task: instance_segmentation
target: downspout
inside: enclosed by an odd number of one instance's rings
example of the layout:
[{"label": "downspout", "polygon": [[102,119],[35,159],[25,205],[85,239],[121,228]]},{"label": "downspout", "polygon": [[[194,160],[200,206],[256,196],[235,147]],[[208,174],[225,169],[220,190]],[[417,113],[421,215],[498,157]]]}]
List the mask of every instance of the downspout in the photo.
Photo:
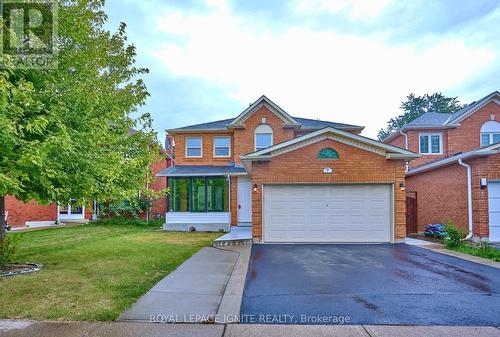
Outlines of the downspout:
[{"label": "downspout", "polygon": [[473,225],[472,204],[472,171],[471,166],[463,162],[461,158],[459,159],[458,160],[458,164],[464,167],[466,167],[467,171],[467,177],[468,199],[468,235],[464,238],[469,241],[472,237],[473,233]]},{"label": "downspout", "polygon": [[[408,150],[408,135],[406,133],[402,132],[401,128],[399,131],[399,133],[405,137],[405,149]],[[410,162],[406,161],[406,165],[405,170],[406,174],[409,170],[409,163]]]}]

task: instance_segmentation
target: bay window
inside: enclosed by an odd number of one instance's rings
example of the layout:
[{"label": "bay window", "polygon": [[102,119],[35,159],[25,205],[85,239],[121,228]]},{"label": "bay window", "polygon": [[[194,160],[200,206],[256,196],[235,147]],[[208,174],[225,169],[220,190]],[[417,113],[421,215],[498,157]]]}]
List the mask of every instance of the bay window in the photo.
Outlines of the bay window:
[{"label": "bay window", "polygon": [[169,181],[170,194],[169,195],[169,212],[229,212],[229,183],[226,177],[171,177]]}]

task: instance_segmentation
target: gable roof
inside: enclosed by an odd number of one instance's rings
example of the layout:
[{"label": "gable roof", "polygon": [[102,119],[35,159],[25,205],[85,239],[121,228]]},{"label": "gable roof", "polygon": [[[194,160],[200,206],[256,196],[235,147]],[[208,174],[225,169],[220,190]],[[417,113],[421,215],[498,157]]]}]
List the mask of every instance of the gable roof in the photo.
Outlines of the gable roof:
[{"label": "gable roof", "polygon": [[465,152],[455,154],[451,156],[427,163],[409,170],[406,175],[409,176],[428,171],[454,163],[461,159],[463,160],[481,156],[491,155],[496,154],[500,154],[500,143],[496,143],[491,145]]},{"label": "gable roof", "polygon": [[439,129],[457,128],[463,120],[490,102],[495,101],[500,105],[500,91],[495,91],[477,101],[471,103],[454,113],[425,112],[425,113],[406,125],[401,129],[394,132],[384,139],[384,142],[389,141],[399,135],[399,131],[404,131],[410,129],[424,129],[428,128]]},{"label": "gable roof", "polygon": [[169,133],[199,131],[227,131],[233,128],[242,127],[244,120],[261,107],[265,106],[271,111],[277,114],[285,122],[285,126],[293,127],[299,130],[316,130],[330,126],[336,128],[357,131],[361,132],[364,128],[363,126],[312,119],[295,117],[291,116],[279,107],[266,96],[261,96],[257,101],[252,104],[235,118],[219,120],[211,122],[196,124],[167,130]]},{"label": "gable roof", "polygon": [[253,103],[239,115],[230,123],[228,124],[228,128],[240,127],[244,126],[243,122],[247,119],[255,112],[263,106],[267,107],[268,109],[279,117],[285,122],[284,126],[295,127],[299,127],[300,125],[297,121],[277,105],[264,95],[263,95]]},{"label": "gable roof", "polygon": [[327,138],[382,155],[389,159],[405,159],[410,160],[421,157],[418,154],[395,146],[386,144],[373,139],[330,127],[327,127],[299,137],[277,144],[268,148],[256,151],[240,157],[242,161],[267,160],[277,155],[284,153],[287,149],[292,150],[308,145]]}]

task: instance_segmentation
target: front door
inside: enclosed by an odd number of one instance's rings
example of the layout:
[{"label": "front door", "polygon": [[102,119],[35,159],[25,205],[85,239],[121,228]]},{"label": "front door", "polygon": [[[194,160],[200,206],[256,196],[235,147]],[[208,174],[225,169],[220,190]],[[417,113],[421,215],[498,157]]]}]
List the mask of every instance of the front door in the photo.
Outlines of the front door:
[{"label": "front door", "polygon": [[246,224],[251,225],[252,219],[252,193],[251,178],[243,178],[239,177],[237,184],[237,191],[238,213],[238,224]]},{"label": "front door", "polygon": [[77,207],[76,202],[73,198],[69,204],[65,205],[61,204],[58,207],[58,220],[64,221],[65,220],[84,220],[84,211],[85,211],[83,206],[78,206]]}]

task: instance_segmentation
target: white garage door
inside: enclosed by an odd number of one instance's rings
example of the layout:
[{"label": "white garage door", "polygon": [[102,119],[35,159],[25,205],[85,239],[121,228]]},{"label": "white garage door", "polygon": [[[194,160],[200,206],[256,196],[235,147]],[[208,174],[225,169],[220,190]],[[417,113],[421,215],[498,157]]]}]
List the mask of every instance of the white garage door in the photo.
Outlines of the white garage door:
[{"label": "white garage door", "polygon": [[391,185],[265,185],[264,190],[264,242],[391,242]]},{"label": "white garage door", "polygon": [[500,182],[488,182],[489,216],[489,240],[493,242],[500,242]]}]

